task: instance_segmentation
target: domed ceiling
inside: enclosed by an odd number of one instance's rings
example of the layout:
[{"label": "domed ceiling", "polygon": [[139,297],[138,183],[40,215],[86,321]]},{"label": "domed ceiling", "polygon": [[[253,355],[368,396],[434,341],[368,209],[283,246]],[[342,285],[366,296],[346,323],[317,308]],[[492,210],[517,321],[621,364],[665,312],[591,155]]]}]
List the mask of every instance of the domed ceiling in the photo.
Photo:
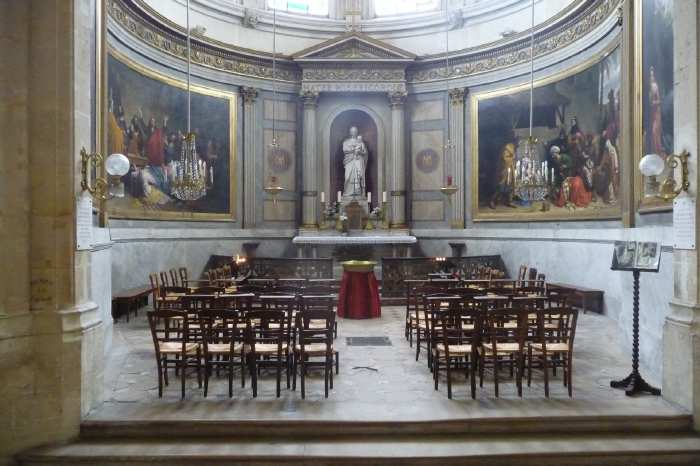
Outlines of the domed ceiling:
[{"label": "domed ceiling", "polygon": [[[283,55],[291,55],[351,30],[359,32],[423,57],[443,54],[445,49],[444,30],[450,29],[450,50],[476,49],[505,44],[522,38],[530,29],[532,0],[190,0],[190,24],[195,25],[202,38],[227,48],[244,49],[267,54],[272,52],[272,38],[273,6],[275,6],[278,37],[276,50]],[[135,7],[169,28],[183,31],[186,18],[186,0],[129,0]],[[542,29],[565,20],[596,1],[592,0],[534,0],[536,29]],[[446,13],[445,1],[449,2]]]}]

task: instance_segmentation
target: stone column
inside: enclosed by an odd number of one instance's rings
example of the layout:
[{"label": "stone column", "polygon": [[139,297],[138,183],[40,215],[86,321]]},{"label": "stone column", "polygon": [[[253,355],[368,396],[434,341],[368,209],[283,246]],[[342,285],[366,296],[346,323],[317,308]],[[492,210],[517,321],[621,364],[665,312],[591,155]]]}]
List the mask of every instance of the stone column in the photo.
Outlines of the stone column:
[{"label": "stone column", "polygon": [[464,200],[465,196],[464,169],[464,161],[465,157],[464,148],[464,101],[468,91],[464,88],[455,88],[448,91],[448,99],[449,103],[448,108],[450,123],[450,131],[452,147],[451,156],[451,160],[447,161],[450,172],[453,178],[453,183],[458,189],[456,193],[450,198],[450,221],[451,227],[459,229],[464,228]]},{"label": "stone column", "polygon": [[[700,338],[700,305],[698,301],[700,286],[698,279],[698,248],[691,250],[674,250],[674,296],[663,328],[663,366],[662,395],[667,399],[691,411],[693,415],[695,428],[700,428]],[[691,154],[689,161],[690,196],[695,199],[700,185],[698,167],[699,135],[698,94],[700,87],[697,58],[700,45],[700,36],[697,31],[699,7],[695,2],[674,2],[673,12],[674,24],[674,152],[678,154],[685,149]],[[696,203],[696,219],[700,217],[700,206]]]},{"label": "stone column", "polygon": [[257,142],[255,133],[256,121],[256,100],[258,96],[258,90],[252,87],[243,87],[240,91],[243,101],[243,162],[244,188],[243,195],[244,207],[243,224],[244,228],[254,228],[256,223],[256,212],[257,202],[256,183],[257,185],[256,168]]},{"label": "stone column", "polygon": [[[318,92],[308,91],[302,91],[301,96],[303,103],[303,169],[302,176],[303,180],[302,205],[302,228],[318,229],[318,163],[317,154],[316,113]],[[334,198],[331,192],[331,198]]]},{"label": "stone column", "polygon": [[406,219],[406,165],[404,119],[404,105],[406,96],[406,92],[390,92],[388,96],[391,109],[391,156],[389,166],[389,188],[390,228],[407,228]]}]

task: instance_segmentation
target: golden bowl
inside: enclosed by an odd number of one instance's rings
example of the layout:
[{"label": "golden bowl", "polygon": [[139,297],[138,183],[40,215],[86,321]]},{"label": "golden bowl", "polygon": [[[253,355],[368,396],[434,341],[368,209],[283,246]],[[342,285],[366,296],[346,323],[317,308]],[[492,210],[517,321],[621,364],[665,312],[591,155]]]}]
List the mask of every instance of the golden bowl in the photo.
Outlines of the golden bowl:
[{"label": "golden bowl", "polygon": [[349,261],[345,261],[341,263],[345,271],[352,272],[372,272],[377,262],[373,261],[367,261],[351,260]]}]

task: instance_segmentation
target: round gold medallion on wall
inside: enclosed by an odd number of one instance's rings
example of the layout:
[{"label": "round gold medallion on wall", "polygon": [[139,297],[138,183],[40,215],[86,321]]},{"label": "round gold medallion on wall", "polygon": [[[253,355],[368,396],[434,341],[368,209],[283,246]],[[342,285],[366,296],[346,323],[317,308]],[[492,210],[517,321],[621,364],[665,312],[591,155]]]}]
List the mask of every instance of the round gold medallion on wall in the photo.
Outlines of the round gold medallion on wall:
[{"label": "round gold medallion on wall", "polygon": [[436,151],[430,148],[419,151],[416,155],[415,165],[422,173],[428,174],[434,172],[437,168],[439,164],[439,157]]}]

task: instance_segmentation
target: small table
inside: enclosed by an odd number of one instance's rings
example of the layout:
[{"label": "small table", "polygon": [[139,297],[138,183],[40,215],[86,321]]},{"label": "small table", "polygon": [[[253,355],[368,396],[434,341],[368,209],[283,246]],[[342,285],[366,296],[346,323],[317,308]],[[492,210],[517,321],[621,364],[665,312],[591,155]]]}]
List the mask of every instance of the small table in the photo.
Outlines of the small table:
[{"label": "small table", "polygon": [[591,311],[601,314],[603,313],[604,293],[602,290],[594,289],[563,283],[547,283],[548,290],[565,294],[569,296],[569,305],[581,308],[584,312]]},{"label": "small table", "polygon": [[112,318],[116,321],[122,313],[125,313],[127,322],[129,322],[129,315],[132,310],[136,316],[137,315],[138,309],[148,304],[148,296],[152,293],[152,288],[149,286],[142,286],[121,291],[112,297]]},{"label": "small table", "polygon": [[377,281],[373,269],[376,263],[369,261],[348,261],[343,263],[344,271],[341,283],[338,302],[338,314],[340,317],[357,319],[376,318],[381,317],[381,308]]}]

